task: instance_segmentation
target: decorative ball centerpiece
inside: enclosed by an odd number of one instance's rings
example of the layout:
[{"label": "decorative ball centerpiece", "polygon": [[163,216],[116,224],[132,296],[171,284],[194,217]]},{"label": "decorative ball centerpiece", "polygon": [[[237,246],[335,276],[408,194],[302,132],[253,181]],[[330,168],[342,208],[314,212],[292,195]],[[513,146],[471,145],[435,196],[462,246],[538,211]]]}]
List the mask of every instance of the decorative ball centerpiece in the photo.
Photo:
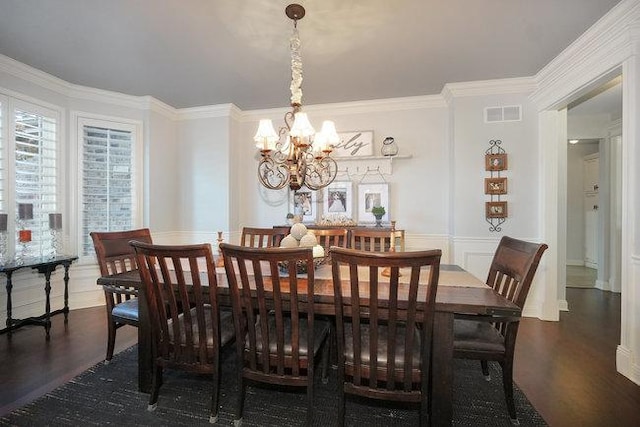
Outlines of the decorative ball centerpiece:
[{"label": "decorative ball centerpiece", "polygon": [[[302,223],[294,223],[290,230],[290,233],[281,240],[280,247],[285,248],[308,247],[313,249],[314,264],[316,267],[323,261],[325,256],[324,249],[321,245],[319,245],[315,234]],[[299,263],[296,270],[298,274],[307,274],[306,264],[302,263]],[[283,272],[286,272],[287,268],[286,262],[280,264],[280,267]]]}]

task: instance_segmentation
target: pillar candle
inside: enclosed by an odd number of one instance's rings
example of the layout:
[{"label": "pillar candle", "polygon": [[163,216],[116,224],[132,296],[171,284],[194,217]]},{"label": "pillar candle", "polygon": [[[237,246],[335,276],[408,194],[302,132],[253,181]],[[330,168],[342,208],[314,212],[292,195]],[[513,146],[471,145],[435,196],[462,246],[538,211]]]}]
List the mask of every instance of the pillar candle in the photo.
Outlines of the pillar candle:
[{"label": "pillar candle", "polygon": [[32,233],[31,230],[19,230],[19,242],[25,243],[30,242],[32,237]]},{"label": "pillar candle", "polygon": [[29,220],[33,219],[33,204],[27,203],[19,203],[18,206],[18,215],[19,219],[24,220]]},{"label": "pillar candle", "polygon": [[62,229],[62,215],[59,213],[50,213],[49,216],[49,228],[53,230],[58,230]]},{"label": "pillar candle", "polygon": [[8,214],[4,213],[0,213],[0,231],[7,231]]}]

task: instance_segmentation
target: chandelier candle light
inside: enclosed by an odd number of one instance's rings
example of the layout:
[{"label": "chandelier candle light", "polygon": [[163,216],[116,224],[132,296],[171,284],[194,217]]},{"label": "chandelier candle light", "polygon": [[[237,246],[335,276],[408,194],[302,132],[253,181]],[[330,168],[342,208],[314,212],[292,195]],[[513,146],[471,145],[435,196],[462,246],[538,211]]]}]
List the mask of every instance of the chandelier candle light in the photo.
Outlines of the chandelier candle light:
[{"label": "chandelier candle light", "polygon": [[292,111],[286,113],[284,118],[285,124],[277,134],[270,119],[261,119],[254,139],[261,154],[258,169],[258,177],[264,187],[274,190],[281,189],[288,185],[293,190],[300,189],[303,185],[313,191],[327,186],[335,179],[337,172],[337,165],[334,159],[330,157],[333,147],[339,140],[334,123],[330,121],[324,121],[320,132],[316,133],[306,114],[302,112],[302,62],[300,52],[300,40],[296,23],[305,16],[305,10],[300,4],[291,4],[284,9],[286,14],[294,23],[293,33],[290,39],[292,80],[290,86]]}]

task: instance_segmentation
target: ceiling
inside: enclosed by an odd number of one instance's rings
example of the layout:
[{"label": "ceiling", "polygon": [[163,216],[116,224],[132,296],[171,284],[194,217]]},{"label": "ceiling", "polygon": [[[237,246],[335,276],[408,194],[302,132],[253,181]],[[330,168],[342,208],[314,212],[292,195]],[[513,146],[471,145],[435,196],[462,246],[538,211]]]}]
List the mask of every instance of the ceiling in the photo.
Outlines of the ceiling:
[{"label": "ceiling", "polygon": [[[150,95],[176,108],[232,103],[244,110],[287,106],[289,102],[290,64],[288,40],[293,25],[283,12],[289,1],[280,0],[0,0],[0,53],[53,75],[71,83],[134,95]],[[304,104],[313,104],[435,94],[447,83],[529,76],[535,74],[615,5],[619,0],[303,0],[299,0],[308,13],[298,24],[302,44]]]}]

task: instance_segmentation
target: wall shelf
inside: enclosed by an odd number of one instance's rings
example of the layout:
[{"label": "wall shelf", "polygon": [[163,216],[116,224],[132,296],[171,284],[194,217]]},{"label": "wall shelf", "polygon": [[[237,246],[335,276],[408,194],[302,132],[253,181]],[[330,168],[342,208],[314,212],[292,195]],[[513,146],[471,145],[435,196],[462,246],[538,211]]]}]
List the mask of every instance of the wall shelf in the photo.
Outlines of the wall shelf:
[{"label": "wall shelf", "polygon": [[360,181],[368,175],[380,175],[384,181],[384,175],[392,175],[393,171],[393,164],[394,160],[400,160],[411,159],[413,155],[397,155],[395,156],[368,156],[346,157],[338,157],[333,159],[338,163],[338,176],[336,179],[340,181],[345,180],[352,180],[357,177]]}]

